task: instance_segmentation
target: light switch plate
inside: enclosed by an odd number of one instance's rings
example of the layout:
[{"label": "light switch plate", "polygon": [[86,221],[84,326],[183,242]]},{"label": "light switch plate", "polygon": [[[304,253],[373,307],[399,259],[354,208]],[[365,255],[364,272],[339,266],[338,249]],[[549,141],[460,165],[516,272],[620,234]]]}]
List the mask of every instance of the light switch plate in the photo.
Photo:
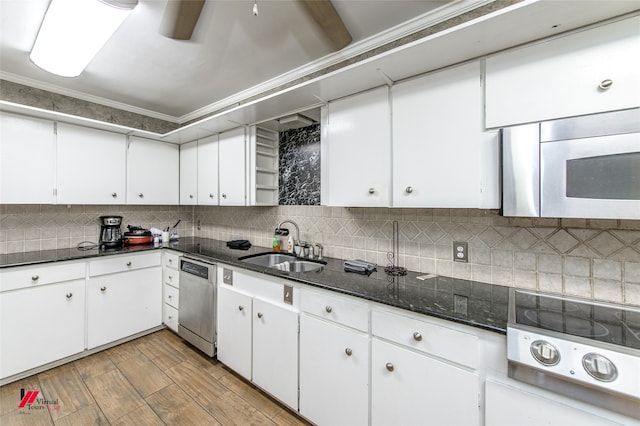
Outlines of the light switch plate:
[{"label": "light switch plate", "polygon": [[461,262],[468,263],[468,242],[453,242],[453,261],[457,262]]},{"label": "light switch plate", "polygon": [[223,268],[223,282],[224,284],[233,285],[233,270],[225,268]]}]

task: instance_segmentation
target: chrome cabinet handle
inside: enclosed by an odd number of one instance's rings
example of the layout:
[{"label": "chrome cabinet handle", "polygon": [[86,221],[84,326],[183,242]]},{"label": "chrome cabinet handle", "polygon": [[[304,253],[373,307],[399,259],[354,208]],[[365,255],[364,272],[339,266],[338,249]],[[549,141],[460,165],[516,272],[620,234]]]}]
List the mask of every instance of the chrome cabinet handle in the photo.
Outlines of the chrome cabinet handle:
[{"label": "chrome cabinet handle", "polygon": [[171,320],[172,318],[171,314],[170,316],[169,314],[168,319]]},{"label": "chrome cabinet handle", "polygon": [[193,199],[194,197],[191,193],[189,196],[190,199]]},{"label": "chrome cabinet handle", "polygon": [[106,286],[105,288],[104,286],[100,288],[101,293],[102,292],[105,292],[106,290]]},{"label": "chrome cabinet handle", "polygon": [[66,296],[67,299],[71,299],[72,297],[72,293],[67,293]]},{"label": "chrome cabinet handle", "polygon": [[172,276],[170,275],[169,274],[168,278],[171,282],[172,280]]},{"label": "chrome cabinet handle", "polygon": [[172,295],[167,295],[170,300],[172,297]]},{"label": "chrome cabinet handle", "polygon": [[613,84],[613,81],[610,79],[605,79],[599,84],[599,88],[603,90],[607,90],[611,88]]},{"label": "chrome cabinet handle", "polygon": [[352,354],[352,349],[347,347],[345,350],[345,352],[347,356],[351,356]]},{"label": "chrome cabinet handle", "polygon": [[391,372],[394,371],[394,365],[391,363],[387,363],[386,365],[386,369]]},{"label": "chrome cabinet handle", "polygon": [[132,264],[132,262],[130,261],[126,263],[126,266],[131,266]]},{"label": "chrome cabinet handle", "polygon": [[331,313],[332,311],[332,307],[329,305],[328,304],[325,308],[325,309],[327,313]]},{"label": "chrome cabinet handle", "polygon": [[169,263],[172,263],[173,260],[170,258],[168,259]]},{"label": "chrome cabinet handle", "polygon": [[261,313],[257,313],[257,317],[260,318],[264,317],[263,316],[263,314]]},{"label": "chrome cabinet handle", "polygon": [[413,335],[414,340],[419,341],[423,340],[422,339],[422,337],[421,333],[417,332],[414,332]]},{"label": "chrome cabinet handle", "polygon": [[144,198],[144,197],[143,193],[140,193],[138,194],[139,198]]},{"label": "chrome cabinet handle", "polygon": [[411,194],[413,192],[413,188],[411,186],[407,186],[409,187],[406,187],[405,192],[409,194]]},{"label": "chrome cabinet handle", "polygon": [[39,280],[39,275],[34,275],[31,277],[32,281],[36,281]]},{"label": "chrome cabinet handle", "polygon": [[369,188],[368,192],[369,194],[373,194],[375,193],[375,189],[373,188]]},{"label": "chrome cabinet handle", "polygon": [[238,308],[239,311],[243,311],[244,309],[245,308],[241,305],[239,305]]},{"label": "chrome cabinet handle", "polygon": [[227,195],[223,193],[222,196],[225,200],[227,197]]},{"label": "chrome cabinet handle", "polygon": [[213,199],[214,197],[214,195],[210,193],[209,196],[209,198]]},{"label": "chrome cabinet handle", "polygon": [[118,193],[114,192],[110,195],[114,198],[117,198],[117,194]]}]

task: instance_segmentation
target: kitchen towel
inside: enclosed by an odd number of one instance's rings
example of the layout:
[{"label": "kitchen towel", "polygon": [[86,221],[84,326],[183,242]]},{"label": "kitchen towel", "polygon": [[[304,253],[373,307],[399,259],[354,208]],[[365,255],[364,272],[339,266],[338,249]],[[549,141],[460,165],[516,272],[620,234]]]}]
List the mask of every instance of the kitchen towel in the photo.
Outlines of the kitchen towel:
[{"label": "kitchen towel", "polygon": [[343,265],[345,272],[353,272],[363,274],[369,274],[377,269],[377,265],[375,263],[369,262],[359,259],[350,260],[344,261]]}]

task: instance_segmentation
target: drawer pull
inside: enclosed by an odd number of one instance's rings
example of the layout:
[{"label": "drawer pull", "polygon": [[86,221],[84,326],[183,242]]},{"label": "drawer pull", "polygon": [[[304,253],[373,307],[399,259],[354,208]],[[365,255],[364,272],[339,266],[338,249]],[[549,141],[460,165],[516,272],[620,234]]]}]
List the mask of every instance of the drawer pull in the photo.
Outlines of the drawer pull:
[{"label": "drawer pull", "polygon": [[373,194],[375,193],[375,189],[373,188],[369,188],[368,192],[369,194]]},{"label": "drawer pull", "polygon": [[172,263],[172,259],[170,258],[168,259],[169,263]]},{"label": "drawer pull", "polygon": [[104,286],[100,288],[101,293],[102,292],[105,292],[106,290],[106,286],[105,288]]},{"label": "drawer pull", "polygon": [[194,197],[191,193],[189,196],[190,199],[193,199]]},{"label": "drawer pull", "polygon": [[171,282],[172,280],[172,276],[170,275],[169,274],[168,278]]},{"label": "drawer pull", "polygon": [[130,261],[128,262],[127,262],[126,266],[129,266],[129,268],[132,264],[132,262]]},{"label": "drawer pull", "polygon": [[110,195],[114,198],[117,198],[117,194],[118,193],[114,192]]},{"label": "drawer pull", "polygon": [[347,356],[351,356],[353,352],[352,353],[352,349],[347,347],[345,350],[345,352]]},{"label": "drawer pull", "polygon": [[332,307],[329,305],[328,304],[325,308],[325,309],[327,313],[331,313],[332,311]]},{"label": "drawer pull", "polygon": [[418,332],[414,332],[413,335],[414,340],[419,341],[423,340],[422,339],[422,335]]},{"label": "drawer pull", "polygon": [[223,193],[222,195],[223,199],[226,199],[227,197],[227,195]]},{"label": "drawer pull", "polygon": [[67,299],[71,299],[72,297],[72,293],[67,293],[66,296]]},{"label": "drawer pull", "polygon": [[209,194],[209,198],[212,199],[214,198],[214,195],[213,194]]},{"label": "drawer pull", "polygon": [[257,312],[257,317],[261,319],[262,317],[263,319],[263,314],[259,312],[258,314]]},{"label": "drawer pull", "polygon": [[168,319],[171,320],[172,318],[171,314],[170,316],[169,314]]},{"label": "drawer pull", "polygon": [[172,295],[168,295],[168,298],[171,299],[172,297]]},{"label": "drawer pull", "polygon": [[394,365],[392,363],[388,363],[386,364],[386,368],[389,372],[393,372],[394,370]]},{"label": "drawer pull", "polygon": [[39,280],[39,275],[34,275],[31,277],[32,281],[36,281]]},{"label": "drawer pull", "polygon": [[143,193],[139,193],[138,196],[140,198],[144,198],[144,194]]},{"label": "drawer pull", "polygon": [[407,186],[409,187],[406,187],[405,191],[407,194],[411,194],[413,192],[413,188],[411,186]]},{"label": "drawer pull", "polygon": [[241,305],[239,305],[238,308],[239,311],[243,311],[244,309],[245,308]]},{"label": "drawer pull", "polygon": [[603,90],[607,90],[612,87],[613,83],[614,82],[610,79],[605,79],[599,84],[599,88]]}]

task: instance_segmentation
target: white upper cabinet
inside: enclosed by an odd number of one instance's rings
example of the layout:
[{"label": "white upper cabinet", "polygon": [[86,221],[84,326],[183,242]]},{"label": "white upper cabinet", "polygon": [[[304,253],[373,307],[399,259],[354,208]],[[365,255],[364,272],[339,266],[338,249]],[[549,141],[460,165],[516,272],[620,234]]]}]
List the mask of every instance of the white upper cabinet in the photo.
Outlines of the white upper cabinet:
[{"label": "white upper cabinet", "polygon": [[246,205],[246,150],[245,129],[241,127],[220,134],[218,143],[219,153],[219,189],[220,193],[219,204],[222,206],[242,206]]},{"label": "white upper cabinet", "polygon": [[0,204],[52,204],[56,201],[54,195],[55,183],[55,138],[53,122],[39,119],[31,118],[0,112]]},{"label": "white upper cabinet", "polygon": [[125,204],[126,150],[126,139],[125,135],[73,125],[58,123],[57,128],[57,204]]},{"label": "white upper cabinet", "polygon": [[179,151],[180,159],[179,183],[180,189],[180,205],[194,205],[198,203],[198,142],[194,141],[186,144],[180,145]]},{"label": "white upper cabinet", "polygon": [[198,141],[197,150],[197,197],[199,205],[218,205],[219,201],[218,193],[219,195],[218,160],[218,135],[213,135]]},{"label": "white upper cabinet", "polygon": [[640,17],[634,17],[617,22],[498,54],[486,59],[486,127],[490,128],[635,107],[640,105]]},{"label": "white upper cabinet", "polygon": [[328,103],[327,131],[323,132],[322,155],[324,164],[322,179],[322,185],[327,188],[323,192],[323,204],[331,206],[378,207],[389,207],[391,198],[391,114],[389,100],[389,90],[386,86]]},{"label": "white upper cabinet", "polygon": [[392,88],[393,166],[393,207],[458,208],[499,208],[499,140],[497,132],[484,132],[482,121],[482,94],[480,62],[473,62],[398,84]]},{"label": "white upper cabinet", "polygon": [[135,137],[130,137],[127,160],[127,204],[155,204],[159,205],[178,204],[179,200],[179,149],[178,145],[161,142]]}]

